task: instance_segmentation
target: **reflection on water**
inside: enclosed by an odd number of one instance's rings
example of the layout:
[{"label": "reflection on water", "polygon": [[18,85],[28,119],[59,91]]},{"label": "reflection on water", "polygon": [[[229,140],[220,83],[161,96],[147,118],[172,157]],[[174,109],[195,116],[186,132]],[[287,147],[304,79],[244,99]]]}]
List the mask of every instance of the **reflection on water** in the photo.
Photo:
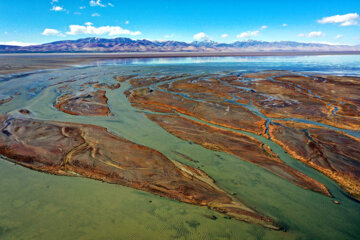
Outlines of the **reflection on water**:
[{"label": "reflection on water", "polygon": [[180,57],[158,58],[147,58],[125,59],[119,59],[100,61],[96,63],[100,65],[150,65],[154,66],[161,65],[180,65],[213,66],[220,66],[224,67],[235,66],[245,71],[275,70],[279,69],[281,70],[304,71],[318,72],[347,75],[360,75],[360,57],[357,55],[338,55],[326,56],[252,56],[248,57],[244,56],[238,57]]},{"label": "reflection on water", "polygon": [[[318,56],[314,57],[260,57],[143,59],[99,62],[97,66],[36,73],[0,82],[0,95],[5,96],[15,96],[12,101],[0,106],[0,113],[18,114],[17,109],[28,108],[36,119],[81,122],[103,126],[113,133],[135,142],[158,150],[170,158],[202,169],[215,179],[218,185],[258,211],[279,221],[288,228],[288,232],[278,232],[234,220],[225,219],[222,215],[204,208],[169,200],[147,193],[121,186],[108,184],[83,178],[55,176],[37,172],[18,166],[0,159],[0,239],[356,239],[360,234],[360,204],[346,197],[335,183],[316,171],[291,158],[278,146],[273,144],[273,149],[286,163],[325,184],[334,196],[342,204],[336,205],[328,197],[303,189],[280,178],[259,167],[224,153],[215,152],[179,139],[165,131],[130,105],[123,93],[130,86],[124,83],[119,89],[108,91],[109,106],[114,115],[110,117],[91,117],[73,116],[57,111],[52,105],[58,94],[57,87],[67,84],[75,90],[80,84],[91,81],[105,82],[111,84],[116,83],[112,76],[122,74],[140,74],[158,73],[165,74],[217,72],[231,71],[236,72],[276,69],[300,71],[315,71],[358,75],[360,68],[360,56]],[[189,156],[197,162],[190,162],[174,152]],[[217,216],[216,220],[208,219],[209,215]]]}]

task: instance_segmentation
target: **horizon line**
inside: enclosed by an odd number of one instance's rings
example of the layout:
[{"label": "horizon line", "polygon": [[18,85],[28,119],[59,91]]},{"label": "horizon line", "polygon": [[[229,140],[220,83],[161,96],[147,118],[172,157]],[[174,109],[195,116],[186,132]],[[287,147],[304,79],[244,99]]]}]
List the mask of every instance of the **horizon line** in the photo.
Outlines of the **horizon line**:
[{"label": "horizon line", "polygon": [[146,38],[140,39],[136,39],[128,37],[116,37],[112,38],[100,37],[82,37],[84,38],[72,39],[67,39],[48,42],[40,43],[25,43],[17,41],[14,41],[0,42],[0,46],[26,47],[42,45],[47,44],[58,42],[69,41],[75,41],[87,39],[104,39],[108,40],[119,39],[119,38],[124,39],[129,39],[133,41],[144,41],[144,40],[152,42],[178,42],[190,44],[195,43],[206,43],[206,42],[218,44],[233,44],[239,42],[260,42],[269,43],[284,42],[288,42],[308,44],[317,44],[337,46],[360,46],[360,44],[337,43],[325,42],[298,41],[289,40],[271,41],[259,40],[251,39],[243,40],[239,40],[231,42],[220,42],[208,39],[203,40],[185,41],[165,39],[153,40]]}]

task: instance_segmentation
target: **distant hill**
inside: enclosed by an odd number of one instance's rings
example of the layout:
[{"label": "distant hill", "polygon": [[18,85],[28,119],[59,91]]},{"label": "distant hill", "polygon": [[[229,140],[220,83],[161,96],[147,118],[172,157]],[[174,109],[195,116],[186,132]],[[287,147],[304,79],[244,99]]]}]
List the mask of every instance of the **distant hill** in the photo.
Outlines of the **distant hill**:
[{"label": "distant hill", "polygon": [[360,51],[360,46],[338,45],[315,43],[306,43],[290,41],[285,41],[271,42],[251,40],[243,41],[238,41],[231,43],[220,43],[212,41],[196,41],[189,43],[177,41],[161,41],[139,40],[133,40],[129,38],[116,38],[112,39],[94,38],[83,38],[85,39],[58,41],[39,45],[27,46],[23,47],[19,46],[14,46],[0,45],[0,53],[18,53],[22,52],[26,53],[35,52],[41,53],[50,52],[233,52],[246,51],[250,52],[259,51],[319,51]]}]

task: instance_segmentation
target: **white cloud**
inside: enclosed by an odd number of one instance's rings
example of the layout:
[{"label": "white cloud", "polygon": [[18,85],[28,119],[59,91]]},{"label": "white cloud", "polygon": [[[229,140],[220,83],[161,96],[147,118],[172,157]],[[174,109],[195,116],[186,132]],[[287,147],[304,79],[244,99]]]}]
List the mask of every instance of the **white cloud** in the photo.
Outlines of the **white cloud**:
[{"label": "white cloud", "polygon": [[101,15],[97,13],[94,13],[90,16],[95,17],[100,17]]},{"label": "white cloud", "polygon": [[84,34],[99,35],[107,35],[111,36],[124,35],[133,35],[133,36],[143,34],[139,31],[132,31],[125,29],[124,29],[119,26],[108,26],[96,27],[92,26],[92,23],[88,22],[90,23],[85,23],[88,25],[71,25],[69,26],[70,30],[65,34],[72,35]]},{"label": "white cloud", "polygon": [[358,22],[356,21],[347,21],[340,24],[342,26],[347,26],[358,25]]},{"label": "white cloud", "polygon": [[54,6],[49,10],[54,11],[65,11],[65,9],[59,6]]},{"label": "white cloud", "polygon": [[89,5],[92,7],[108,7],[106,6],[114,7],[114,4],[110,3],[104,4],[101,2],[103,0],[90,0]]},{"label": "white cloud", "polygon": [[230,36],[227,34],[222,34],[221,36],[222,38],[226,38]]},{"label": "white cloud", "polygon": [[96,6],[103,7],[107,7],[105,5],[101,3],[101,0],[98,0],[94,1],[96,0],[91,0],[89,3],[91,7],[98,7]]},{"label": "white cloud", "polygon": [[[171,34],[169,35],[165,35],[164,38],[168,38],[166,39],[171,38],[175,37],[175,34]],[[166,40],[165,39],[165,41],[166,41]]]},{"label": "white cloud", "polygon": [[90,26],[94,24],[90,22],[86,22],[85,24],[86,26]]},{"label": "white cloud", "polygon": [[237,35],[237,38],[249,38],[259,36],[260,32],[261,31],[268,28],[266,27],[268,26],[265,25],[261,26],[258,30],[252,31],[248,31],[241,33]]},{"label": "white cloud", "polygon": [[205,40],[209,40],[209,36],[204,33],[205,32],[201,32],[196,34],[192,37],[196,40],[201,41]]},{"label": "white cloud", "polygon": [[304,33],[298,34],[299,37],[306,37],[310,38],[319,37],[324,37],[327,35],[320,31],[315,32],[317,31],[312,31],[314,32]]},{"label": "white cloud", "polygon": [[47,36],[64,36],[61,32],[55,29],[51,29],[47,28],[42,32],[42,35]]},{"label": "white cloud", "polygon": [[340,24],[341,26],[345,26],[358,25],[358,21],[360,20],[360,16],[356,13],[351,13],[347,14],[341,15],[336,15],[328,17],[325,17],[317,21],[320,23],[323,24],[329,23]]},{"label": "white cloud", "polygon": [[39,44],[33,43],[27,43],[15,41],[10,41],[8,42],[0,42],[0,45],[4,45],[15,46],[26,46],[37,45]]},{"label": "white cloud", "polygon": [[260,34],[260,31],[258,30],[254,31],[250,31],[244,32],[238,35],[237,34],[237,38],[248,38],[252,37],[257,36]]},{"label": "white cloud", "polygon": [[286,27],[288,25],[285,23],[281,25],[284,27]]},{"label": "white cloud", "polygon": [[54,11],[65,11],[65,9],[63,7],[55,5],[56,4],[60,1],[58,0],[53,0],[50,2],[52,6],[53,7],[49,10]]},{"label": "white cloud", "polygon": [[129,24],[130,23],[127,19],[127,21],[125,21],[125,24]]},{"label": "white cloud", "polygon": [[334,38],[339,39],[343,38],[343,35],[340,34],[338,35]]},{"label": "white cloud", "polygon": [[86,8],[85,6],[80,6],[79,9],[82,10]]}]

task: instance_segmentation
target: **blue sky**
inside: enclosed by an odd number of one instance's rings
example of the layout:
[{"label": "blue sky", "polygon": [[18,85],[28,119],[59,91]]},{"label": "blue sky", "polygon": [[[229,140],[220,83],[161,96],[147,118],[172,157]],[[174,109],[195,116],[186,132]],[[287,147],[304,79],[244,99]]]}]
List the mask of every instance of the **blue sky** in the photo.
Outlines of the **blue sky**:
[{"label": "blue sky", "polygon": [[18,42],[25,43],[42,43],[67,39],[75,39],[87,37],[101,37],[105,38],[128,37],[135,39],[194,41],[195,40],[212,40],[220,42],[228,42],[241,41],[249,39],[269,41],[288,40],[306,42],[321,42],[354,44],[360,44],[360,0],[329,0],[275,1],[261,0],[251,1],[229,0],[218,1],[188,0],[155,0],[151,1],[139,0],[133,1],[109,0],[0,0],[0,43]]}]

